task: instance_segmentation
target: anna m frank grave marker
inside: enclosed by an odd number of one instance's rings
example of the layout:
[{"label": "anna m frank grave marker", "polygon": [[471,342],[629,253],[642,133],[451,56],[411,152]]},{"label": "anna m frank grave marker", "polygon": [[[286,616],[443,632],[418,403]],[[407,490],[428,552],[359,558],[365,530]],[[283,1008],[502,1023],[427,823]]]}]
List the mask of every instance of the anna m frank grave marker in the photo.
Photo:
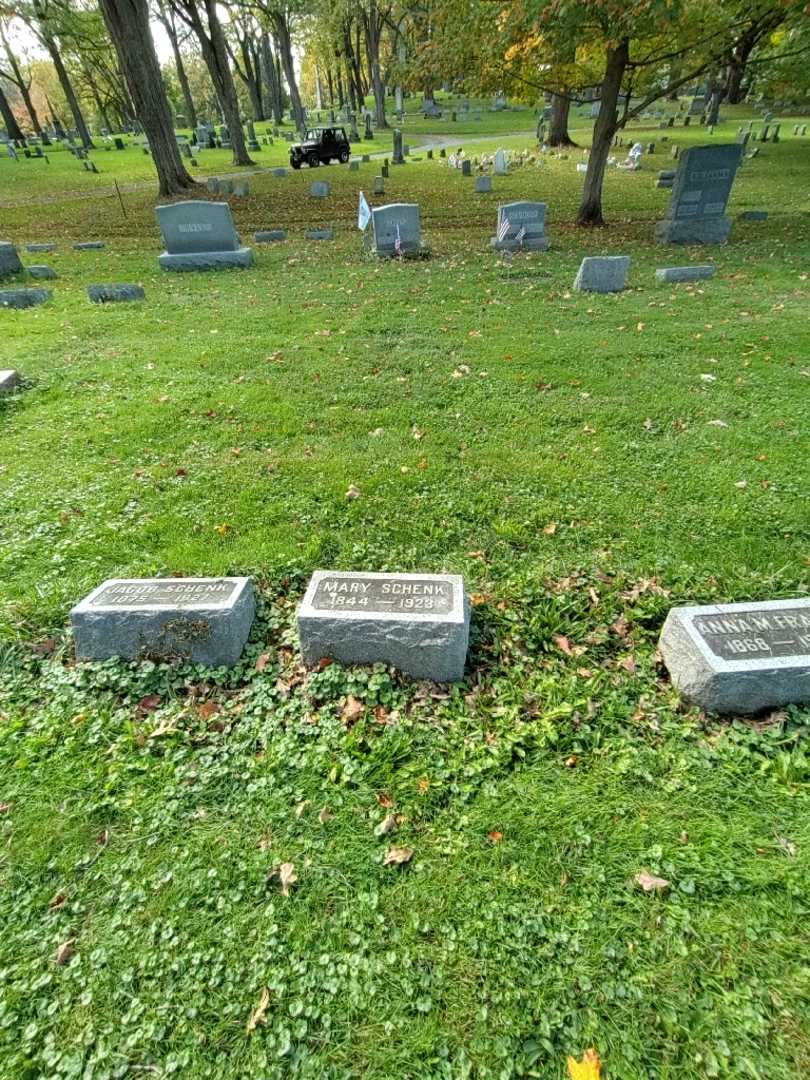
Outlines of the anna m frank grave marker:
[{"label": "anna m frank grave marker", "polygon": [[116,657],[127,659],[182,660],[214,666],[231,666],[239,660],[251,629],[255,610],[254,589],[249,577],[220,578],[112,579],[104,582],[71,610],[77,660],[98,660]]},{"label": "anna m frank grave marker", "polygon": [[726,243],[730,232],[732,222],[726,214],[726,208],[743,150],[740,144],[732,143],[715,146],[701,146],[688,149],[681,156],[678,170],[673,183],[672,194],[665,220],[656,225],[656,238],[659,243],[686,244]]},{"label": "anna m frank grave marker", "polygon": [[464,592],[463,579],[457,575],[369,573],[315,571],[298,611],[299,636],[304,664],[313,665],[326,656],[345,664],[386,663],[415,678],[443,682],[459,681],[463,678],[469,635],[470,608]]},{"label": "anna m frank grave marker", "polygon": [[707,711],[722,713],[750,713],[787,704],[810,701],[810,598],[673,608],[670,612],[661,633],[659,647],[673,683],[686,697]]}]

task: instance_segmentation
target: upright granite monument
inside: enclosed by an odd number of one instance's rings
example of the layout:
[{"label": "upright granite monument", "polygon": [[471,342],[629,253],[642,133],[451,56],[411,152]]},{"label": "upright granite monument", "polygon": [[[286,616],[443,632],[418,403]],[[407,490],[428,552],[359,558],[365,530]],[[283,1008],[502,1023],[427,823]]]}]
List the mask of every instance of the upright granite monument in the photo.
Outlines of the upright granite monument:
[{"label": "upright granite monument", "polygon": [[422,251],[420,214],[418,204],[393,203],[372,209],[373,243],[375,253],[382,256],[391,256]]},{"label": "upright granite monument", "polygon": [[665,220],[656,225],[656,238],[659,243],[684,244],[726,243],[731,227],[731,220],[725,213],[733,182],[742,157],[743,147],[737,143],[714,146],[701,146],[688,149],[681,156]]},{"label": "upright granite monument", "polygon": [[519,201],[498,206],[496,234],[490,241],[491,247],[497,250],[513,251],[517,250],[544,251],[549,248],[549,240],[545,233],[546,204],[541,202]]},{"label": "upright granite monument", "polygon": [[253,253],[250,248],[242,246],[234,225],[230,208],[227,203],[215,203],[202,200],[183,202],[156,207],[156,213],[167,250],[158,257],[159,265],[168,271],[190,271],[216,269],[227,267],[250,267],[253,262]]}]

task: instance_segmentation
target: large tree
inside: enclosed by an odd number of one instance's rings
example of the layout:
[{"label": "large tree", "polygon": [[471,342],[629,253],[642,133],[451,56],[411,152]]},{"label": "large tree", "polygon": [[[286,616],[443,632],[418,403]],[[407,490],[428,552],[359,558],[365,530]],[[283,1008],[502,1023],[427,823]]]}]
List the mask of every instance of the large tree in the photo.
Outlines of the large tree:
[{"label": "large tree", "polygon": [[7,68],[0,67],[0,75],[15,85],[20,93],[34,131],[37,136],[43,139],[44,135],[30,92],[31,78],[24,74],[18,59],[12,48],[8,39],[7,27],[4,23],[2,11],[0,9],[0,39],[6,56]]},{"label": "large tree", "polygon": [[149,24],[149,10],[147,0],[100,0],[103,17],[121,64],[138,118],[147,137],[159,180],[159,194],[163,197],[185,193],[196,185],[183,165],[174,133],[171,112],[162,79]]},{"label": "large tree", "polygon": [[24,141],[24,134],[20,128],[10,104],[1,84],[0,85],[0,113],[9,138],[14,141]]},{"label": "large tree", "polygon": [[165,30],[171,44],[178,82],[183,99],[186,123],[194,129],[197,125],[197,112],[181,50],[181,34],[178,26],[175,12],[166,4],[165,0],[157,0],[155,7],[156,16]]}]

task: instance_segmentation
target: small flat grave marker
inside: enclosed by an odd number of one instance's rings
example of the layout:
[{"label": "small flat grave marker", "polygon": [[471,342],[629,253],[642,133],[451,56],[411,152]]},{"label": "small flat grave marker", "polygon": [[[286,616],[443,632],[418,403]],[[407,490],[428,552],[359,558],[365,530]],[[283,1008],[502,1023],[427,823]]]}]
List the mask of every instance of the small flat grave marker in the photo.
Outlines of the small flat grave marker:
[{"label": "small flat grave marker", "polygon": [[670,611],[661,633],[659,647],[674,684],[687,698],[708,711],[723,713],[751,713],[788,704],[810,701],[810,599],[797,599],[674,608]]},{"label": "small flat grave marker", "polygon": [[58,278],[57,272],[51,267],[44,265],[32,265],[27,267],[27,271],[30,277],[36,280],[53,280]]},{"label": "small flat grave marker", "polygon": [[87,286],[88,298],[95,303],[110,303],[135,301],[145,299],[145,293],[142,286],[135,284],[96,284]]},{"label": "small flat grave marker", "polygon": [[236,180],[233,185],[233,194],[238,197],[247,197],[250,193],[250,188],[248,180]]},{"label": "small flat grave marker", "polygon": [[285,230],[276,229],[274,230],[261,230],[254,233],[254,240],[258,243],[270,243],[284,241],[287,235]]},{"label": "small flat grave marker", "polygon": [[103,250],[105,247],[105,243],[101,241],[88,241],[74,244],[72,249],[78,251],[99,250]]},{"label": "small flat grave marker", "polygon": [[184,660],[216,667],[233,665],[239,661],[251,628],[255,610],[254,590],[250,578],[112,579],[104,582],[72,609],[71,614],[77,660],[99,660],[115,657],[127,659]]},{"label": "small flat grave marker", "polygon": [[297,613],[302,654],[305,664],[314,665],[323,657],[330,657],[344,664],[386,663],[415,678],[444,682],[458,681],[463,677],[469,634],[470,608],[464,593],[463,578],[455,575],[360,573],[315,571]]},{"label": "small flat grave marker", "polygon": [[29,253],[49,253],[55,251],[57,245],[54,243],[32,243],[26,245],[26,251]]},{"label": "small flat grave marker", "polygon": [[322,181],[315,181],[310,186],[310,196],[317,198],[324,198],[329,196],[331,188],[328,182]]},{"label": "small flat grave marker", "polygon": [[0,394],[10,393],[17,389],[19,382],[18,372],[13,369],[8,369],[4,370],[0,370]]},{"label": "small flat grave marker", "polygon": [[159,265],[168,271],[189,271],[215,269],[226,267],[250,267],[253,263],[252,249],[242,246],[234,226],[230,208],[227,203],[218,203],[201,200],[194,200],[156,207],[156,213],[167,250],[158,257]]},{"label": "small flat grave marker", "polygon": [[746,221],[765,221],[768,217],[768,211],[762,210],[748,210],[740,214],[740,219]]},{"label": "small flat grave marker", "polygon": [[714,276],[717,267],[711,264],[703,264],[690,266],[660,268],[655,271],[656,280],[665,283],[689,282],[707,279]]},{"label": "small flat grave marker", "polygon": [[492,178],[489,176],[480,176],[475,178],[475,193],[492,193]]},{"label": "small flat grave marker", "polygon": [[334,229],[330,227],[331,228],[313,229],[305,230],[305,239],[309,240],[322,241],[332,240],[335,234]]},{"label": "small flat grave marker", "polygon": [[587,257],[583,259],[573,285],[574,290],[604,293],[618,292],[625,288],[630,262],[630,256],[604,256],[600,257]]},{"label": "small flat grave marker", "polygon": [[23,309],[29,308],[46,302],[52,298],[53,294],[51,290],[43,288],[18,289],[0,290],[0,307]]}]

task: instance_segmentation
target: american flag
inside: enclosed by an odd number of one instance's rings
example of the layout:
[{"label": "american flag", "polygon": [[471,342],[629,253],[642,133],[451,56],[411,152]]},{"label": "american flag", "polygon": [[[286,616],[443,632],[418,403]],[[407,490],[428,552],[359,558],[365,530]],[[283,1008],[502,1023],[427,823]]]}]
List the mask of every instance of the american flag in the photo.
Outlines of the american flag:
[{"label": "american flag", "polygon": [[506,239],[511,227],[508,217],[504,215],[501,219],[497,231],[497,239],[498,243],[502,243]]},{"label": "american flag", "polygon": [[394,243],[394,251],[397,256],[400,256],[402,253],[402,244],[399,224],[397,224],[396,229],[396,237]]},{"label": "american flag", "polygon": [[521,226],[514,238],[519,247],[521,246],[526,235],[526,230],[525,226]]}]

